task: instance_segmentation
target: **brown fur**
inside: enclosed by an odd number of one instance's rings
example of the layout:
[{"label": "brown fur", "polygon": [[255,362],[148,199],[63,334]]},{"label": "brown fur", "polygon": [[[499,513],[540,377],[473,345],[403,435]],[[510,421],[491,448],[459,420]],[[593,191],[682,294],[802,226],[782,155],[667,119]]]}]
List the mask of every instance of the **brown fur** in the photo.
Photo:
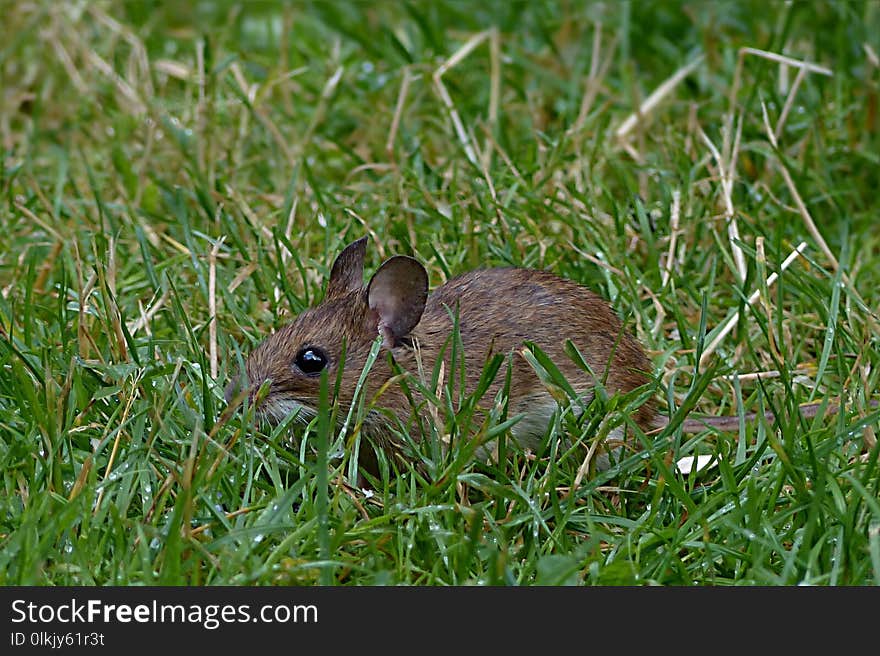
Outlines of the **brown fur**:
[{"label": "brown fur", "polygon": [[[292,362],[303,346],[318,346],[329,355],[328,376],[332,383],[343,366],[339,402],[346,410],[351,405],[353,392],[377,334],[385,334],[385,344],[367,379],[367,401],[373,398],[393,374],[388,355],[400,369],[418,377],[420,369],[428,380],[453,328],[450,312],[458,313],[466,373],[465,394],[475,388],[487,359],[496,353],[513,354],[508,415],[536,413],[539,425],[553,399],[521,352],[524,341],[535,342],[549,357],[583,398],[590,399],[595,382],[563,351],[567,340],[573,341],[597,377],[604,378],[608,393],[627,392],[646,383],[652,366],[637,341],[625,329],[606,301],[585,287],[545,271],[515,268],[483,269],[462,274],[436,289],[426,300],[420,319],[421,301],[401,310],[405,322],[419,322],[405,335],[395,334],[394,323],[388,323],[373,295],[393,293],[402,274],[420,275],[421,265],[402,257],[396,279],[372,292],[361,286],[364,244],[362,239],[346,248],[335,263],[324,303],[306,311],[267,339],[246,359],[247,384],[255,391],[266,380],[272,381],[263,412],[271,416],[271,407],[284,407],[282,401],[295,401],[309,408],[317,408],[320,378],[302,374]],[[413,427],[412,407],[398,384],[392,384],[383,392],[376,405],[391,412],[403,424]],[[388,422],[377,412],[364,426],[364,433],[382,448],[400,455]],[[653,403],[641,405],[634,419],[646,432],[657,424]],[[481,402],[490,405],[504,382],[504,365]],[[535,430],[520,439],[524,446],[535,447]],[[443,355],[447,380],[450,375],[449,351]],[[412,283],[406,279],[406,294],[411,296]],[[345,361],[341,362],[344,343]]]}]

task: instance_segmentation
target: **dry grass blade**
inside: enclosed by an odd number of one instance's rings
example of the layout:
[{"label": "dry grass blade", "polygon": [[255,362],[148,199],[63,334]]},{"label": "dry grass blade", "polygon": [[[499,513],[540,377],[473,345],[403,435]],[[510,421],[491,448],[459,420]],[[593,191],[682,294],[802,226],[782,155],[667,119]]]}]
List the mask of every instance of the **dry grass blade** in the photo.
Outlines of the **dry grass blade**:
[{"label": "dry grass blade", "polygon": [[[680,205],[681,195],[680,190],[674,189],[672,195],[672,202],[670,210],[670,229],[669,246],[667,251],[665,263],[662,264],[661,279],[661,287],[665,289],[670,280],[675,261],[675,253],[679,229],[680,215]],[[661,332],[664,320],[666,316],[666,311],[662,303],[654,295],[653,299],[656,310],[656,315],[651,333],[656,338]]]},{"label": "dry grass blade", "polygon": [[592,48],[590,70],[586,81],[584,93],[581,101],[577,118],[567,132],[568,136],[580,132],[593,105],[604,80],[613,61],[618,41],[616,36],[608,47],[608,54],[601,63],[602,24],[598,21],[594,27],[594,35]]},{"label": "dry grass blade", "polygon": [[[740,236],[732,198],[734,181],[734,175],[733,171],[737,153],[737,146],[733,148],[731,155],[726,164],[724,159],[718,149],[701,128],[698,132],[715,160],[722,188],[722,196],[724,204],[724,215],[728,230],[728,236],[738,276],[740,282],[745,281],[747,274],[747,267],[744,254],[738,243]],[[739,144],[738,136],[734,143]]]},{"label": "dry grass blade", "polygon": [[794,99],[799,88],[806,76],[807,72],[806,68],[800,68],[791,88],[778,120],[774,131],[774,135],[777,140],[781,136],[782,130],[793,105]]},{"label": "dry grass blade", "polygon": [[317,127],[325,118],[328,103],[333,96],[345,71],[345,66],[339,66],[325,84],[322,90],[317,107],[314,112],[310,123],[302,140],[302,149],[310,141]]},{"label": "dry grass blade", "polygon": [[84,80],[68,52],[64,47],[60,39],[55,35],[50,36],[47,34],[47,41],[52,44],[52,47],[58,59],[67,73],[71,81],[78,92],[85,95],[89,93],[88,86]]},{"label": "dry grass blade", "polygon": [[[224,237],[222,237],[214,243],[209,254],[209,278],[208,282],[209,292],[209,351],[210,373],[211,377],[216,380],[218,376],[217,320],[216,279],[216,263],[219,250],[224,241]],[[221,211],[218,205],[218,213]]]},{"label": "dry grass blade", "polygon": [[158,300],[151,304],[146,312],[141,311],[141,316],[137,319],[127,324],[128,331],[133,336],[142,329],[146,328],[149,335],[149,323],[156,314],[164,305],[170,295],[170,289],[167,289]]},{"label": "dry grass blade", "polygon": [[[102,500],[107,488],[107,483],[110,478],[119,450],[121,439],[123,435],[122,427],[126,424],[134,401],[138,394],[138,387],[140,383],[141,373],[139,372],[132,381],[130,392],[127,396],[127,400],[118,424],[111,452],[109,456],[102,480],[102,485],[95,501],[93,513],[97,514],[102,504]],[[105,430],[105,435],[111,430],[111,426],[107,426]]]},{"label": "dry grass blade", "polygon": [[[808,231],[832,266],[835,271],[839,268],[839,263],[819,231],[802,198],[785,164],[777,158],[779,170],[794,201],[798,211]],[[775,134],[770,127],[765,104],[762,100],[762,110],[768,139],[774,147],[778,147]]]},{"label": "dry grass blade", "polygon": [[439,77],[435,75],[434,80],[434,84],[443,103],[449,113],[455,131],[468,159],[473,165],[478,166],[476,152],[464,127],[457,111],[445,87]]},{"label": "dry grass blade", "polygon": [[863,43],[863,49],[869,62],[876,68],[880,68],[880,59],[869,43]]},{"label": "dry grass blade", "polygon": [[688,64],[679,69],[656,88],[640,105],[635,112],[628,116],[614,132],[616,138],[623,142],[629,134],[644,118],[650,114],[673,89],[702,63],[704,57],[700,55]]},{"label": "dry grass blade", "polygon": [[[238,62],[234,62],[228,67],[241,90],[248,99],[254,114],[263,126],[269,131],[278,147],[284,154],[287,161],[291,167],[296,165],[297,159],[291,149],[286,138],[264,108],[256,104],[258,86],[248,84]],[[247,117],[247,112],[242,115]]]},{"label": "dry grass blade", "polygon": [[663,268],[661,279],[661,286],[665,288],[669,282],[672,271],[675,258],[675,249],[676,249],[680,218],[680,208],[681,194],[680,190],[676,189],[672,193],[672,202],[670,210],[670,234],[669,245],[665,264]]},{"label": "dry grass blade", "polygon": [[145,114],[147,110],[146,105],[137,92],[122,76],[118,74],[112,66],[95,52],[91,50],[87,50],[84,54],[94,68],[107,78],[111,80],[128,106],[131,113],[138,115]]},{"label": "dry grass blade", "polygon": [[813,63],[795,59],[782,55],[764,50],[748,47],[740,48],[740,56],[746,54],[750,54],[793,67],[802,69],[807,71],[828,76],[834,75],[831,69]]},{"label": "dry grass blade", "polygon": [[293,229],[296,218],[297,211],[299,200],[296,196],[293,200],[288,216],[287,222],[284,233],[286,239],[286,243],[282,244],[281,259],[284,264],[288,264],[292,256],[292,254],[287,245],[290,241],[293,233]]},{"label": "dry grass blade", "polygon": [[511,160],[509,156],[501,146],[497,142],[491,133],[487,126],[483,125],[482,128],[487,140],[487,144],[491,145],[494,150],[498,152],[507,167],[516,178],[520,184],[526,185],[526,182],[516,166]]},{"label": "dry grass blade", "polygon": [[408,67],[403,69],[403,76],[395,107],[395,111],[393,117],[385,147],[386,153],[389,159],[394,159],[394,145],[399,127],[400,121],[408,91],[413,77]]},{"label": "dry grass blade", "polygon": [[501,66],[501,45],[500,34],[497,28],[490,29],[490,92],[489,115],[488,117],[489,125],[494,127],[497,123],[500,100]]},{"label": "dry grass blade", "polygon": [[[734,328],[740,317],[739,311],[736,311],[724,325],[719,333],[705,349],[700,358],[700,366],[702,367],[721,342],[730,332]],[[775,272],[768,277],[765,284],[768,288],[777,280],[781,272],[786,270],[795,259],[807,248],[807,242],[801,242],[795,250],[784,260],[780,266],[779,273]],[[753,305],[758,299],[760,295],[760,289],[752,293],[748,299],[748,305]]]},{"label": "dry grass blade", "polygon": [[[779,378],[783,374],[778,370],[767,370],[765,371],[759,371],[743,373],[734,373],[725,375],[720,378],[729,381],[737,380],[741,382]],[[815,374],[818,365],[814,362],[805,362],[796,365],[788,370],[789,375],[793,374],[796,376],[809,376]]]},{"label": "dry grass blade", "polygon": [[493,31],[490,29],[476,34],[467,40],[459,49],[437,68],[434,74],[434,78],[440,78],[450,69],[456,65],[471,53],[477,47],[484,41],[490,37]]},{"label": "dry grass blade", "polygon": [[[745,59],[745,55],[754,55],[787,66],[795,67],[803,71],[830,76],[834,73],[828,68],[763,50],[747,47],[739,49],[737,64],[734,73],[734,79],[730,89],[729,103],[730,111],[728,120],[731,125],[735,113],[736,101],[741,83]],[[799,84],[795,84],[791,91],[796,91]]]},{"label": "dry grass blade", "polygon": [[192,77],[192,71],[190,67],[183,63],[177,61],[165,59],[160,59],[153,62],[153,67],[156,71],[182,81],[189,81]]},{"label": "dry grass blade", "polygon": [[[442,81],[442,76],[470,53],[483,42],[492,36],[494,30],[487,30],[473,36],[442,64],[437,68],[433,75],[433,84],[449,114],[457,137],[462,146],[469,161],[475,166],[480,167],[477,155],[477,150],[464,125],[448,91]],[[490,115],[492,110],[493,102],[498,103],[490,99]]]}]

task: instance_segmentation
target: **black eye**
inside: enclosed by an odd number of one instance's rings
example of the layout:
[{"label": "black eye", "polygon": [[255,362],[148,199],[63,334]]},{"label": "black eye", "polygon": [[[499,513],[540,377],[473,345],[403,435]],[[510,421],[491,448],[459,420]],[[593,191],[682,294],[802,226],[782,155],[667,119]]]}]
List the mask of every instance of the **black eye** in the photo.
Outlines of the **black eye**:
[{"label": "black eye", "polygon": [[316,347],[308,346],[301,349],[297,354],[293,363],[305,374],[311,376],[317,376],[328,364],[328,358],[324,351]]}]

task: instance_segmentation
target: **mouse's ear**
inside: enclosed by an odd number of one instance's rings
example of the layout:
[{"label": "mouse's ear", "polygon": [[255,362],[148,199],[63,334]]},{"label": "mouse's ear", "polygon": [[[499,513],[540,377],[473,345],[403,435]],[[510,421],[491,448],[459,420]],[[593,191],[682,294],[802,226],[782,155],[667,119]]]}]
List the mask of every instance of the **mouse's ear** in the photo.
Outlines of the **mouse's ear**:
[{"label": "mouse's ear", "polygon": [[405,256],[394,256],[383,263],[371,279],[367,288],[367,297],[368,305],[379,317],[378,329],[384,340],[385,346],[389,348],[395,346],[398,340],[408,334],[420,321],[427,300],[428,276],[423,266],[415,259]]},{"label": "mouse's ear", "polygon": [[343,296],[355,291],[363,290],[363,271],[367,237],[363,237],[348,245],[337,257],[332,267],[325,298],[330,298]]}]

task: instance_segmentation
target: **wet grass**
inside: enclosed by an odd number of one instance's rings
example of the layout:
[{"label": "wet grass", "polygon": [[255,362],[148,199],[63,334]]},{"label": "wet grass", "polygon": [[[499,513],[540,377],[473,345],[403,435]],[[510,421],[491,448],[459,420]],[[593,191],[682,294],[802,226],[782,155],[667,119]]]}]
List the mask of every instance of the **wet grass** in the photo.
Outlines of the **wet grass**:
[{"label": "wet grass", "polygon": [[[470,3],[241,3],[72,5],[36,1],[5,6],[0,51],[2,167],[0,175],[0,583],[5,584],[742,584],[880,584],[880,518],[876,392],[878,385],[878,49],[880,14],[876,3]],[[222,390],[244,355],[266,335],[321,297],[332,260],[347,242],[367,234],[369,270],[393,253],[412,254],[426,265],[433,288],[456,273],[487,264],[542,267],[589,285],[607,298],[648,350],[656,371],[655,394],[675,420],[602,475],[582,476],[583,452],[564,448],[562,434],[589,441],[626,417],[637,398],[597,400],[583,417],[561,410],[539,451],[525,454],[506,439],[500,463],[473,462],[463,439],[445,453],[429,441],[418,447],[428,467],[408,470],[386,462],[371,494],[354,487],[347,439],[327,420],[302,429],[256,427],[250,413],[227,413]],[[737,433],[682,434],[677,407],[718,416],[770,411],[776,419],[744,423]],[[437,426],[454,435],[490,431],[507,417],[475,427],[468,400],[438,407]],[[832,75],[784,67],[744,46],[829,68]],[[799,403],[846,400],[842,412],[804,419]],[[715,467],[685,475],[674,466],[681,456],[715,455]],[[702,57],[660,102],[636,111],[668,78]],[[803,241],[806,246],[784,271],[781,265]],[[715,341],[736,312],[733,329]]]}]

